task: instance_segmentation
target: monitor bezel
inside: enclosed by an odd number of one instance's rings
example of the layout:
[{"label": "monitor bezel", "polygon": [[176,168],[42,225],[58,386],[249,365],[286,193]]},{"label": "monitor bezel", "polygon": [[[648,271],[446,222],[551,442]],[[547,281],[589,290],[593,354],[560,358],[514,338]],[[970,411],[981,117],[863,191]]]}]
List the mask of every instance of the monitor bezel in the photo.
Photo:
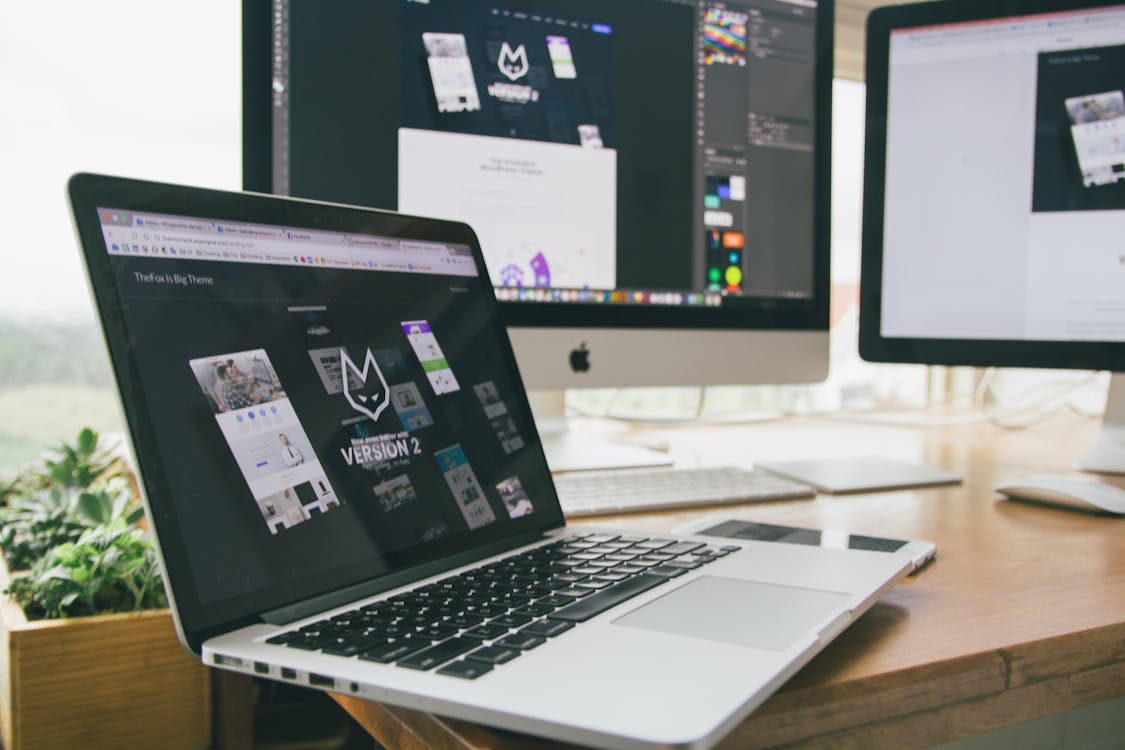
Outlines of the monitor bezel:
[{"label": "monitor bezel", "polygon": [[[814,138],[814,217],[811,299],[793,299],[778,297],[758,298],[750,305],[707,307],[616,304],[604,305],[546,302],[500,301],[501,314],[506,325],[530,328],[582,329],[587,328],[754,331],[762,330],[828,332],[829,324],[831,210],[831,129],[834,34],[834,0],[818,0],[817,8],[814,83],[816,100]],[[271,138],[262,136],[271,132],[272,0],[242,0],[243,77],[243,189],[268,193],[273,187]]]},{"label": "monitor bezel", "polygon": [[890,36],[897,29],[931,26],[1120,5],[1122,0],[947,0],[876,8],[868,18],[866,58],[866,119],[859,328],[859,352],[862,359],[872,362],[988,367],[1019,367],[1125,371],[1125,345],[1121,342],[915,338],[883,336],[881,332],[883,286],[883,243]]}]

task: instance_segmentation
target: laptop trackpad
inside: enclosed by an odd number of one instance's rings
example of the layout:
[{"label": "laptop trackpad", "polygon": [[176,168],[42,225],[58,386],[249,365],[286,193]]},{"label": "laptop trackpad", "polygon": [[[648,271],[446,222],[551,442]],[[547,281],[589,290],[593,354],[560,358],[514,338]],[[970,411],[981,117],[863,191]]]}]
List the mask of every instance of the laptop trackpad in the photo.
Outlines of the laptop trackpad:
[{"label": "laptop trackpad", "polygon": [[722,577],[703,576],[615,620],[615,624],[771,650],[784,650],[818,624],[825,622],[836,610],[845,608],[850,597],[843,593],[802,588]]}]

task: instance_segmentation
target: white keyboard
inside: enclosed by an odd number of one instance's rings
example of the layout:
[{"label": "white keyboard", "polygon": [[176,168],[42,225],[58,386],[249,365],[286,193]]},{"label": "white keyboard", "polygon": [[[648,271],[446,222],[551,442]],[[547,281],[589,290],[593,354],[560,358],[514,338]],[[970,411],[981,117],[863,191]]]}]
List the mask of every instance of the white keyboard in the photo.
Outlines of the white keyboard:
[{"label": "white keyboard", "polygon": [[569,473],[556,476],[554,480],[564,513],[568,516],[588,516],[711,505],[814,497],[817,492],[809,485],[762,471],[727,467],[688,469],[661,468]]}]

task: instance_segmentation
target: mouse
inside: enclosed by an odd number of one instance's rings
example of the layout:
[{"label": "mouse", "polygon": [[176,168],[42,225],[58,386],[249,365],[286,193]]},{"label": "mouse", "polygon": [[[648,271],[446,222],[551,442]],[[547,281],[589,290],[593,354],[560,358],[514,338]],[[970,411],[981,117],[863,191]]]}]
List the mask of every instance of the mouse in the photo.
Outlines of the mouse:
[{"label": "mouse", "polygon": [[1125,489],[1091,479],[1059,475],[1037,475],[999,484],[993,489],[1011,500],[1035,502],[1066,508],[1119,515],[1125,515]]}]

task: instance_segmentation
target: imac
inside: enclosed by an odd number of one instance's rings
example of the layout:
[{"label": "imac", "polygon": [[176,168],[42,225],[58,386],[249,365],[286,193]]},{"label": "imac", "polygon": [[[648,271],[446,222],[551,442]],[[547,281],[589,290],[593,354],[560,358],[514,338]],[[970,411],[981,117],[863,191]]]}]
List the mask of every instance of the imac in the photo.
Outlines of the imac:
[{"label": "imac", "polygon": [[870,361],[958,365],[1094,369],[1114,372],[1099,441],[1077,468],[1125,474],[1125,177],[1125,4],[1080,0],[955,0],[878,9],[870,15],[867,39],[867,122],[859,353]]},{"label": "imac", "polygon": [[562,417],[562,389],[578,387],[796,383],[822,380],[828,369],[829,186],[833,8],[828,0],[393,0],[328,4],[299,0],[244,0],[244,187],[253,190],[371,206],[466,221],[478,235],[553,469],[653,463],[652,457],[623,456],[602,448],[576,456],[547,416]]}]

